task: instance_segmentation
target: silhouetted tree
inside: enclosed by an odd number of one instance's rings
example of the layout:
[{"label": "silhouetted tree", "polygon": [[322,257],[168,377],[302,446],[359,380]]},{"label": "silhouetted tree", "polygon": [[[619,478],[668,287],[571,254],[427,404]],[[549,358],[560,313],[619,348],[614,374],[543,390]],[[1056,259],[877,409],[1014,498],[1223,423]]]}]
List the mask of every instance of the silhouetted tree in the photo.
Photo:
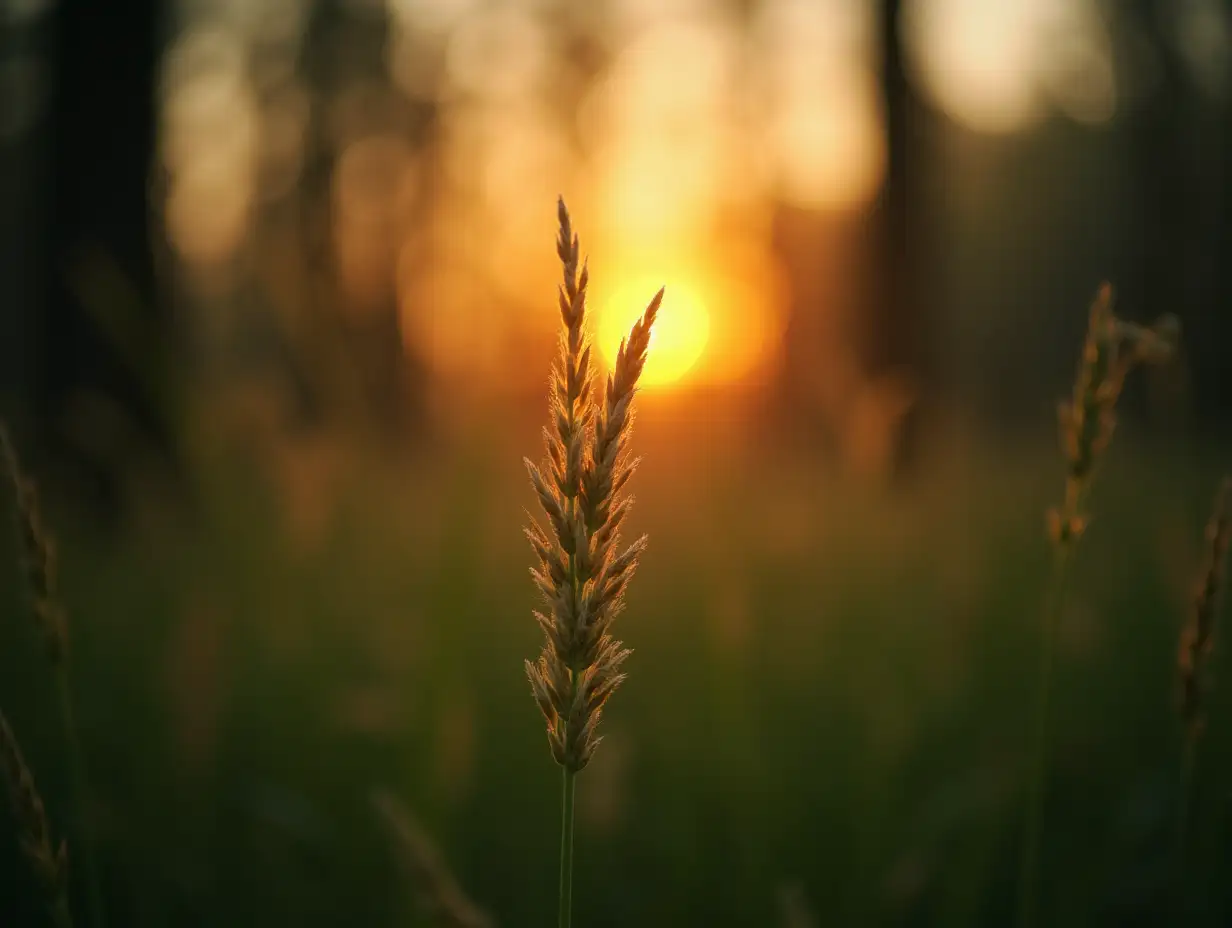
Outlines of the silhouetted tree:
[{"label": "silhouetted tree", "polygon": [[1137,90],[1124,127],[1135,200],[1123,243],[1128,273],[1121,287],[1126,312],[1136,317],[1152,317],[1166,311],[1179,314],[1186,328],[1186,348],[1192,368],[1192,402],[1202,421],[1226,421],[1232,411],[1232,370],[1224,357],[1232,327],[1232,128],[1231,88],[1226,80],[1222,96],[1204,87],[1192,62],[1187,61],[1178,24],[1182,6],[1165,0],[1134,0],[1123,8],[1123,31],[1134,37],[1137,51],[1125,76]]},{"label": "silhouetted tree", "polygon": [[896,449],[896,470],[909,466],[916,453],[921,415],[931,382],[928,341],[931,334],[930,283],[925,277],[929,264],[926,252],[929,240],[923,184],[927,167],[927,114],[906,72],[902,20],[903,0],[881,0],[878,20],[880,80],[886,150],[885,180],[873,216],[874,258],[869,282],[870,304],[862,345],[865,362],[872,377],[896,372],[912,383],[917,398],[901,422]]},{"label": "silhouetted tree", "polygon": [[[353,420],[362,417],[388,437],[403,437],[424,427],[426,376],[421,360],[409,354],[400,335],[396,287],[382,306],[358,316],[346,313],[344,293],[334,252],[334,174],[346,144],[357,139],[338,130],[336,115],[338,100],[349,90],[366,86],[375,100],[362,130],[401,135],[416,152],[430,143],[435,127],[435,101],[408,101],[391,86],[385,63],[390,25],[387,11],[380,4],[363,6],[338,0],[319,0],[312,4],[299,61],[299,72],[310,93],[311,112],[305,144],[304,168],[295,196],[303,273],[309,276],[310,305],[300,307],[304,328],[298,343],[310,350],[290,354],[291,374],[299,388],[300,410],[307,421],[342,409]],[[391,283],[396,269],[388,268]]]}]

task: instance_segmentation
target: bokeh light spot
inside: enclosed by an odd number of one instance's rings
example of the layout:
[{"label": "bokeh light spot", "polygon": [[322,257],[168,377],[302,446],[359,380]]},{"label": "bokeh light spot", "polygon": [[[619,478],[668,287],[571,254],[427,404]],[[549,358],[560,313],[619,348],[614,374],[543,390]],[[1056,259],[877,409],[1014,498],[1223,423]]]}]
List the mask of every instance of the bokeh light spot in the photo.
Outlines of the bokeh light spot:
[{"label": "bokeh light spot", "polygon": [[[710,332],[710,319],[699,290],[687,280],[675,279],[668,281],[661,309],[652,333],[649,352],[641,383],[649,388],[678,382],[696,366],[706,347]],[[650,298],[662,283],[648,277],[632,279],[617,289],[603,304],[598,315],[597,334],[600,351],[610,367],[614,364],[621,341],[640,317]]]}]

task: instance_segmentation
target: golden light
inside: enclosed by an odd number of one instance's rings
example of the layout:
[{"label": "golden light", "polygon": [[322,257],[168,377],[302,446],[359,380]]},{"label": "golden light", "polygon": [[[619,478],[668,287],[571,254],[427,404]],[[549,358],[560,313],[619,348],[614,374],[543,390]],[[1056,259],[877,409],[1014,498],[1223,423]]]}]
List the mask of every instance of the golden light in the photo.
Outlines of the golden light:
[{"label": "golden light", "polygon": [[998,5],[974,0],[928,0],[910,6],[905,12],[907,34],[927,92],[953,118],[977,130],[989,133],[1014,133],[1030,127],[1043,116],[1043,103],[1036,78],[1040,53],[1037,28],[1044,5],[1026,0],[1012,0]]},{"label": "golden light", "polygon": [[659,287],[666,285],[665,296],[651,337],[648,357],[640,383],[647,387],[656,387],[679,381],[696,366],[706,347],[710,334],[710,319],[700,287],[686,278],[677,277],[663,281],[648,276],[629,279],[599,304],[596,332],[598,346],[609,368],[614,364],[621,341],[636,322]]},{"label": "golden light", "polygon": [[[598,235],[594,253],[614,256],[603,265],[611,271],[592,278],[590,302],[597,348],[609,368],[614,362],[621,338],[625,337],[659,287],[665,286],[664,301],[652,337],[643,383],[654,389],[683,384],[713,386],[738,383],[753,384],[774,368],[784,333],[787,292],[777,264],[756,242],[713,242],[692,250],[685,244],[661,243],[649,252]],[[674,258],[664,267],[657,256],[671,254]]]},{"label": "golden light", "polygon": [[160,139],[161,157],[168,176],[166,211],[167,236],[180,255],[189,262],[200,266],[223,263],[233,255],[249,230],[260,125],[256,100],[246,77],[243,45],[235,35],[224,30],[201,28],[188,31],[170,50],[163,64]]},{"label": "golden light", "polygon": [[1101,124],[1114,117],[1117,94],[1112,36],[1099,5],[1091,0],[1004,0],[998,4],[976,0],[922,0],[904,7],[906,33],[913,65],[934,101],[954,118],[982,133],[1014,133],[1034,126],[1055,107],[1082,123]]}]

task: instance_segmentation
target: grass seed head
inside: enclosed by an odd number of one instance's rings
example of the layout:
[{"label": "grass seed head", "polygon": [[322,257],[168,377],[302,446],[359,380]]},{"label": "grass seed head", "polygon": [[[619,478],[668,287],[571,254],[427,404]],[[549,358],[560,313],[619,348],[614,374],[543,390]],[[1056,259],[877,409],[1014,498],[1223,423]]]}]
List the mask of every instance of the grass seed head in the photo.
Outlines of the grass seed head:
[{"label": "grass seed head", "polygon": [[525,461],[530,480],[548,523],[546,529],[532,518],[525,532],[537,559],[531,576],[549,608],[534,615],[546,638],[540,658],[524,663],[532,692],[546,722],[550,748],[555,761],[575,773],[586,766],[600,740],[596,732],[605,702],[625,678],[620,668],[630,653],[610,633],[612,622],[623,606],[624,592],[645,546],[644,537],[622,548],[619,531],[632,501],[620,493],[638,464],[625,453],[632,427],[632,403],[645,363],[652,330],[663,297],[660,289],[622,344],[601,396],[594,390],[589,338],[585,328],[588,275],[564,200],[559,200],[557,250],[564,276],[557,295],[563,328],[550,385],[550,425],[545,431],[546,457],[542,464]]},{"label": "grass seed head", "polygon": [[1181,718],[1187,731],[1195,736],[1202,728],[1205,699],[1210,685],[1208,677],[1209,665],[1215,646],[1217,618],[1226,578],[1226,563],[1230,537],[1232,533],[1232,476],[1223,478],[1205,532],[1206,547],[1204,563],[1197,583],[1190,614],[1181,635],[1178,659]]},{"label": "grass seed head", "polygon": [[1162,317],[1150,328],[1118,319],[1113,310],[1113,291],[1109,284],[1103,283],[1091,307],[1088,326],[1072,397],[1060,404],[1058,412],[1061,445],[1066,464],[1066,486],[1063,504],[1048,513],[1049,534],[1058,546],[1075,542],[1082,534],[1090,520],[1083,506],[1097,465],[1110,444],[1116,427],[1116,406],[1129,373],[1139,364],[1163,364],[1171,360],[1177,351],[1180,335],[1179,319],[1170,314]]},{"label": "grass seed head", "polygon": [[18,538],[22,553],[22,564],[33,613],[44,639],[48,654],[53,664],[60,665],[67,652],[67,627],[57,590],[56,555],[54,542],[44,523],[36,486],[25,475],[6,428],[0,423],[0,456],[13,488],[16,507]]}]

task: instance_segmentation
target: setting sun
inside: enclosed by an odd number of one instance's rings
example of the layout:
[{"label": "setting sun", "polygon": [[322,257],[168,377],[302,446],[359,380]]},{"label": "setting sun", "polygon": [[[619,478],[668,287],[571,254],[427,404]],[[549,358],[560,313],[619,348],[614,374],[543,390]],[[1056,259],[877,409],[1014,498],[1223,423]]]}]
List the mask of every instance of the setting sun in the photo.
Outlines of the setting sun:
[{"label": "setting sun", "polygon": [[[659,315],[651,336],[648,358],[641,381],[644,386],[653,387],[678,381],[695,366],[704,351],[710,335],[710,317],[697,288],[682,280],[669,279]],[[599,348],[609,367],[613,364],[622,339],[626,336],[662,282],[649,278],[637,278],[622,286],[598,306],[597,331]]]}]

